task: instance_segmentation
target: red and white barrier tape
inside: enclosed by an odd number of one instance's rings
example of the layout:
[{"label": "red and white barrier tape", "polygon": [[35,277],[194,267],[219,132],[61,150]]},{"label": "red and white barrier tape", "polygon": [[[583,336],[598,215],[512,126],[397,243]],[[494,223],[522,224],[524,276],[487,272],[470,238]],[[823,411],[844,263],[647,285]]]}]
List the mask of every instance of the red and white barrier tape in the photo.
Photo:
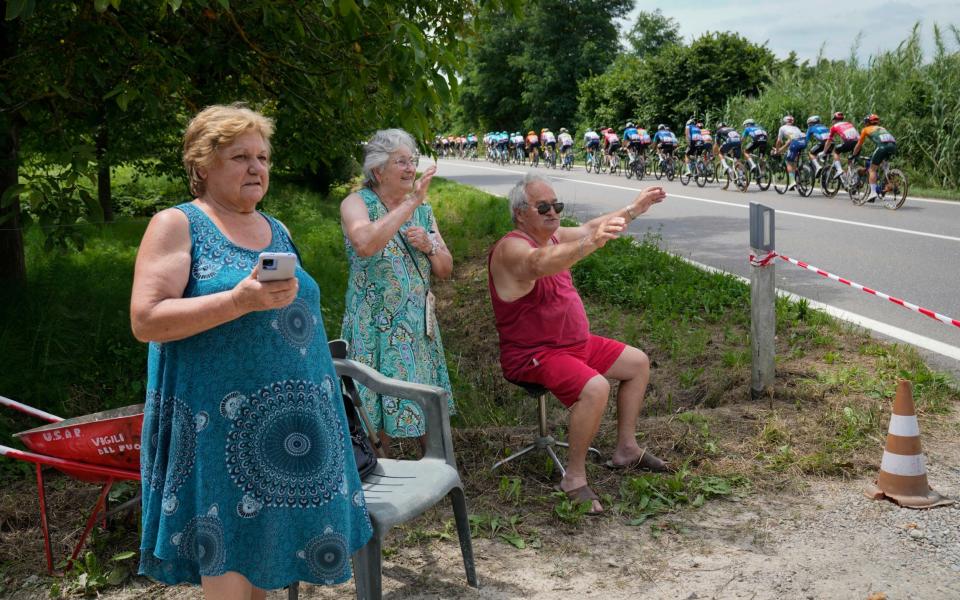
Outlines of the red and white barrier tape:
[{"label": "red and white barrier tape", "polygon": [[771,251],[765,256],[758,259],[755,255],[750,254],[750,265],[755,266],[767,266],[777,257],[796,266],[816,273],[822,276],[884,299],[940,322],[960,328],[960,321],[892,296],[830,273],[801,261]]}]

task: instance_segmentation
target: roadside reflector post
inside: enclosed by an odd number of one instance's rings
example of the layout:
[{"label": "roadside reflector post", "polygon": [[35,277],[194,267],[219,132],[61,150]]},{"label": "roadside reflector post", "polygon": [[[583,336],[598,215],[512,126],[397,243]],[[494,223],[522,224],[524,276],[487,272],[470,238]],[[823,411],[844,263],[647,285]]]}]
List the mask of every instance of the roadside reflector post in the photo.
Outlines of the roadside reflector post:
[{"label": "roadside reflector post", "polygon": [[751,260],[750,276],[751,284],[751,344],[752,360],[751,397],[757,398],[772,389],[775,376],[775,326],[776,322],[775,303],[775,262],[771,260],[760,261],[764,257],[775,251],[775,210],[761,204],[751,202],[749,207],[750,215],[750,245],[756,260]]}]

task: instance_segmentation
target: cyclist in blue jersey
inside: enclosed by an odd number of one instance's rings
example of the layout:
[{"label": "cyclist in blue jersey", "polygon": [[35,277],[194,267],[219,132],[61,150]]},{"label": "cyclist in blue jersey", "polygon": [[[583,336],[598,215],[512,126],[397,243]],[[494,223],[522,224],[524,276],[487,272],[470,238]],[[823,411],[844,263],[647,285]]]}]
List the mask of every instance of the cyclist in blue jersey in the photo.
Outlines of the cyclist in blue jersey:
[{"label": "cyclist in blue jersey", "polygon": [[808,151],[808,155],[811,161],[815,161],[817,155],[823,152],[827,141],[830,137],[830,129],[821,122],[821,118],[817,115],[811,115],[807,121],[808,129],[806,133],[806,139]]},{"label": "cyclist in blue jersey", "polygon": [[633,165],[636,161],[641,150],[641,135],[638,129],[633,122],[627,122],[621,139],[626,143],[629,160],[629,164]]},{"label": "cyclist in blue jersey", "polygon": [[692,157],[697,156],[702,150],[702,133],[695,120],[692,118],[686,122],[685,129],[685,135],[687,146],[684,161],[686,168],[688,174],[692,174],[691,166],[690,162]]},{"label": "cyclist in blue jersey", "polygon": [[761,156],[767,155],[768,135],[767,131],[756,124],[755,120],[751,119],[746,119],[742,125],[744,128],[742,135],[744,148],[743,153],[749,165],[750,170],[756,167],[750,152],[755,152]]},{"label": "cyclist in blue jersey", "polygon": [[659,124],[657,133],[653,136],[653,141],[659,154],[661,168],[664,164],[667,157],[672,157],[678,143],[677,138],[667,125],[663,124]]}]

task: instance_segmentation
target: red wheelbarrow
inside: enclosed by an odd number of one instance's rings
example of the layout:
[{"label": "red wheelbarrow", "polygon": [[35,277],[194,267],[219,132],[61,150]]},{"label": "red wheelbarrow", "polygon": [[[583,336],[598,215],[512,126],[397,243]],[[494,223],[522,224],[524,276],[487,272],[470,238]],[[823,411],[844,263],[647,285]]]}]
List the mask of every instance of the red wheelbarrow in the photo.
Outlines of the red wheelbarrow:
[{"label": "red wheelbarrow", "polygon": [[78,480],[101,485],[101,491],[89,517],[84,530],[67,564],[67,570],[79,554],[91,530],[101,516],[105,524],[107,513],[107,496],[114,482],[124,480],[139,481],[140,442],[143,417],[143,404],[135,405],[69,419],[65,419],[1,396],[0,404],[50,423],[15,435],[30,451],[23,451],[0,445],[0,455],[35,463],[40,513],[48,571],[54,573],[47,517],[43,467],[50,466]]}]

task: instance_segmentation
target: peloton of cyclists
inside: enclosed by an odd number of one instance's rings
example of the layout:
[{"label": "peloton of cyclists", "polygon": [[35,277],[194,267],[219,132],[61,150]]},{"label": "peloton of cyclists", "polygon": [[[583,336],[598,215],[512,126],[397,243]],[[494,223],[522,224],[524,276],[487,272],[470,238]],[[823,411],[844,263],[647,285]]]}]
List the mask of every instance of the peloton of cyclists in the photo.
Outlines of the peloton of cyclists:
[{"label": "peloton of cyclists", "polygon": [[788,190],[796,189],[796,165],[801,152],[806,146],[806,139],[803,133],[794,123],[794,118],[790,115],[785,115],[782,120],[782,125],[779,129],[774,151],[774,154],[779,155],[786,149],[785,159],[788,176]]},{"label": "peloton of cyclists", "polygon": [[877,179],[878,166],[883,162],[893,157],[896,152],[896,141],[893,135],[886,129],[880,125],[880,117],[875,114],[871,114],[863,119],[864,127],[861,131],[859,139],[855,147],[851,158],[855,160],[862,149],[865,141],[869,140],[875,145],[875,149],[869,160],[869,168],[868,179],[871,191],[866,201],[873,202],[877,199],[880,189]]}]

